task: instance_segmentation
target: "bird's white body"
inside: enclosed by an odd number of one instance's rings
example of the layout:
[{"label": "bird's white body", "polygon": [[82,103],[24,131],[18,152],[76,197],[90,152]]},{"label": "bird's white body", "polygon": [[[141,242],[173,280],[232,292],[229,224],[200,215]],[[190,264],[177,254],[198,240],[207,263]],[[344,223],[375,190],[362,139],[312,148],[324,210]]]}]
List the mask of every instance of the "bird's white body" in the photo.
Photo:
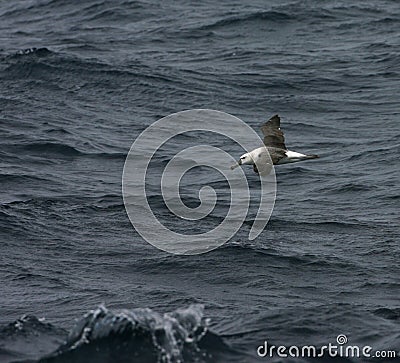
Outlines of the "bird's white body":
[{"label": "bird's white body", "polygon": [[[241,165],[254,165],[257,160],[263,157],[266,157],[267,148],[265,146],[255,149],[248,153],[242,155],[240,159],[241,161]],[[309,159],[309,156],[304,154],[288,150],[284,150],[285,156],[278,161],[277,165],[291,163]]]},{"label": "bird's white body", "polygon": [[279,161],[277,165],[285,164],[290,163],[296,162],[308,159],[310,158],[307,155],[300,153],[288,150],[286,152],[286,157],[280,160]]},{"label": "bird's white body", "polygon": [[267,150],[265,146],[255,149],[248,153],[242,155],[240,158],[241,165],[254,165],[257,159],[259,159],[264,155],[265,155]]}]

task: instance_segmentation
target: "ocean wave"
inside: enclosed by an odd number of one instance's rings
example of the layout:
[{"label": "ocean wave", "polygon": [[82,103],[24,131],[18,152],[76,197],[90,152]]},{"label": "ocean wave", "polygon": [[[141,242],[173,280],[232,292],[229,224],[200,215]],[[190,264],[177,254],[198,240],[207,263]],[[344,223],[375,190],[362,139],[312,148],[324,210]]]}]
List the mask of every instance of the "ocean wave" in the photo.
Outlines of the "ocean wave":
[{"label": "ocean wave", "polygon": [[329,189],[330,194],[331,193],[343,193],[362,192],[369,192],[378,189],[378,186],[374,185],[370,185],[353,182],[349,182],[342,185],[334,186]]},{"label": "ocean wave", "polygon": [[[79,146],[73,146],[66,143],[52,140],[50,141],[45,140],[41,141],[31,141],[29,142],[25,141],[18,144],[11,144],[7,145],[7,151],[14,150],[15,154],[23,160],[27,160],[24,155],[28,154],[30,156],[41,157],[68,158],[83,157],[113,160],[125,160],[127,154],[123,152],[109,152],[101,151],[102,147],[87,143]],[[62,132],[57,130],[53,132]]]},{"label": "ocean wave", "polygon": [[209,320],[204,318],[204,305],[195,304],[185,308],[180,308],[170,313],[160,314],[148,308],[128,310],[112,311],[103,306],[89,312],[75,325],[62,345],[52,353],[40,359],[39,363],[83,362],[87,363],[92,362],[100,363],[113,361],[124,362],[162,363],[195,362],[216,362],[215,358],[210,351],[214,350],[221,351],[229,349],[218,336],[209,332],[208,328]]},{"label": "ocean wave", "polygon": [[225,27],[231,25],[236,25],[244,22],[263,21],[278,22],[294,20],[295,17],[285,12],[276,11],[270,10],[272,11],[259,11],[251,13],[241,15],[231,16],[200,27],[199,30],[208,30]]},{"label": "ocean wave", "polygon": [[2,362],[39,363],[107,363],[111,362],[128,363],[194,363],[243,362],[243,354],[229,347],[219,335],[209,330],[209,319],[204,317],[204,306],[200,304],[193,304],[185,308],[179,308],[169,313],[162,314],[147,308],[127,309],[112,311],[102,305],[84,315],[69,332],[34,316],[25,315],[0,329],[0,358]]},{"label": "ocean wave", "polygon": [[[131,85],[133,81],[139,88],[157,83],[164,88],[166,83],[189,92],[193,90],[184,85],[184,80],[178,72],[174,74],[171,70],[153,69],[137,60],[132,64],[121,66],[114,63],[110,63],[92,58],[79,57],[67,52],[51,51],[46,48],[29,48],[2,57],[2,75],[3,79],[14,82],[18,80],[34,82],[29,86],[46,84],[46,87],[52,87],[57,90],[76,91],[86,87],[104,87],[108,90],[113,89],[120,90],[124,84]],[[77,47],[73,44],[72,48]]]},{"label": "ocean wave", "polygon": [[54,53],[45,47],[39,48],[33,47],[31,48],[22,49],[8,57],[11,58],[18,58],[25,57],[29,56],[29,57],[33,56],[40,57],[44,57],[48,56]]},{"label": "ocean wave", "polygon": [[78,149],[72,146],[62,143],[42,141],[43,142],[31,142],[27,144],[18,146],[24,151],[28,151],[34,154],[48,154],[62,156],[77,156],[82,154]]},{"label": "ocean wave", "polygon": [[[370,163],[375,161],[375,162],[379,161],[380,162],[384,162],[387,157],[394,156],[394,149],[398,149],[398,145],[395,145],[388,147],[363,150],[355,154],[347,156],[345,160],[348,161],[353,161],[362,160],[366,158],[368,158]],[[373,156],[375,160],[371,160],[371,156]]]},{"label": "ocean wave", "polygon": [[222,28],[226,28],[230,26],[239,26],[244,24],[242,23],[254,23],[289,24],[287,23],[299,22],[318,23],[324,21],[335,20],[344,15],[343,14],[327,7],[321,7],[317,10],[306,6],[301,2],[296,2],[273,7],[268,10],[260,10],[238,15],[231,15],[208,24],[199,27],[198,30],[212,30]]},{"label": "ocean wave", "polygon": [[389,320],[400,320],[400,308],[392,308],[394,309],[386,308],[380,308],[375,310],[372,312],[376,315]]},{"label": "ocean wave", "polygon": [[67,332],[64,329],[56,327],[44,320],[31,315],[23,315],[22,317],[5,326],[0,329],[0,342],[1,346],[0,353],[0,359],[2,363],[21,362],[25,363],[30,362],[36,362],[41,356],[54,350],[61,344]]},{"label": "ocean wave", "polygon": [[[214,251],[213,253],[219,253],[223,252],[223,257],[232,256],[236,256],[239,254],[244,258],[249,258],[251,255],[251,260],[259,262],[268,260],[269,265],[277,265],[286,268],[317,268],[337,270],[337,269],[350,271],[355,269],[356,265],[350,262],[317,254],[284,251],[268,246],[265,241],[261,243],[259,242],[254,243],[248,241],[244,242],[238,241],[240,242],[230,242],[226,244],[219,249]],[[259,283],[255,281],[249,283],[255,286]]]},{"label": "ocean wave", "polygon": [[38,319],[37,317],[30,315],[24,315],[15,321],[0,329],[0,337],[5,338],[3,337],[8,337],[18,335],[28,335],[41,332],[49,332],[54,333],[54,327],[50,323],[46,323],[44,319]]},{"label": "ocean wave", "polygon": [[69,195],[62,195],[55,197],[38,197],[21,200],[17,199],[2,203],[3,211],[19,211],[17,210],[27,211],[41,209],[45,209],[48,211],[52,209],[58,210],[79,212],[85,211],[89,209],[94,210],[122,210],[123,206],[122,197],[117,194],[103,194],[105,195],[93,196],[82,196],[76,197]]},{"label": "ocean wave", "polygon": [[8,174],[0,173],[0,182],[5,183],[41,183],[46,182],[49,180],[47,179],[34,175],[18,174]]}]

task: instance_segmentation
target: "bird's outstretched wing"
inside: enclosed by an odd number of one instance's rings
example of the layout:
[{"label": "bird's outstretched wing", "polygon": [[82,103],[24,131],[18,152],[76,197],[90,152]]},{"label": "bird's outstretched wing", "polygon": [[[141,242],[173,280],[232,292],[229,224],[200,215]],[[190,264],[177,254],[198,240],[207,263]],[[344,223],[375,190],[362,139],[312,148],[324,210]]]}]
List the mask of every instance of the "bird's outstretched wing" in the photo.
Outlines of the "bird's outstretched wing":
[{"label": "bird's outstretched wing", "polygon": [[264,141],[265,146],[270,147],[274,147],[282,149],[287,150],[285,143],[284,136],[283,132],[280,129],[280,117],[277,115],[272,116],[266,123],[262,125],[261,129],[264,136]]}]

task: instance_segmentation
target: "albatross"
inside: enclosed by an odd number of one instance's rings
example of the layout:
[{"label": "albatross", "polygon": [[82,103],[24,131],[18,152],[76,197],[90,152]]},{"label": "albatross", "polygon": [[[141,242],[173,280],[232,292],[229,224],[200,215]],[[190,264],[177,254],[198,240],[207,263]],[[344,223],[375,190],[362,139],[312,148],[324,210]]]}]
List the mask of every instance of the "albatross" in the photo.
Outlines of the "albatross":
[{"label": "albatross", "polygon": [[275,115],[262,125],[261,130],[264,136],[263,142],[265,146],[255,149],[250,152],[243,154],[236,165],[231,166],[232,170],[241,165],[253,165],[254,172],[259,173],[256,162],[258,166],[268,163],[269,159],[266,154],[267,149],[273,165],[278,165],[319,158],[319,155],[308,155],[293,151],[288,150],[285,144],[284,135],[280,128],[280,116]]}]

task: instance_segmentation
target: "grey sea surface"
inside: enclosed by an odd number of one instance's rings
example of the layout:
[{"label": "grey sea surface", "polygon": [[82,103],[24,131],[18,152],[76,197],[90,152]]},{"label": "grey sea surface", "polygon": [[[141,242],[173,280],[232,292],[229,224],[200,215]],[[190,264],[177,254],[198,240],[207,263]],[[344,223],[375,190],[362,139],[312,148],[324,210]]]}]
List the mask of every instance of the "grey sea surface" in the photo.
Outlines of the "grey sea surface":
[{"label": "grey sea surface", "polygon": [[[400,352],[399,196],[400,84],[400,8],[397,1],[219,1],[100,1],[31,0],[0,3],[0,362],[244,362],[268,361],[256,355],[258,347],[266,341],[272,345],[323,345],[336,342],[338,334],[345,334],[350,344]],[[161,252],[144,241],[134,230],[125,211],[121,190],[122,171],[129,148],[137,136],[155,121],[177,111],[206,107],[236,115],[257,131],[262,123],[278,112],[289,149],[321,156],[319,160],[276,167],[277,195],[274,211],[264,232],[252,242],[247,239],[259,196],[259,180],[250,167],[245,169],[252,193],[249,219],[228,243],[209,253],[196,256],[176,256]],[[213,228],[226,216],[230,201],[228,185],[221,175],[207,168],[195,168],[181,181],[187,204],[197,206],[199,188],[211,184],[219,196],[214,211],[199,223],[179,220],[170,214],[158,190],[161,172],[177,149],[209,143],[239,157],[243,151],[231,140],[201,132],[180,135],[154,156],[148,173],[149,203],[156,215],[172,228],[197,233]],[[397,362],[399,358],[325,358],[320,362]],[[274,358],[270,362],[307,362],[307,358]]]}]

